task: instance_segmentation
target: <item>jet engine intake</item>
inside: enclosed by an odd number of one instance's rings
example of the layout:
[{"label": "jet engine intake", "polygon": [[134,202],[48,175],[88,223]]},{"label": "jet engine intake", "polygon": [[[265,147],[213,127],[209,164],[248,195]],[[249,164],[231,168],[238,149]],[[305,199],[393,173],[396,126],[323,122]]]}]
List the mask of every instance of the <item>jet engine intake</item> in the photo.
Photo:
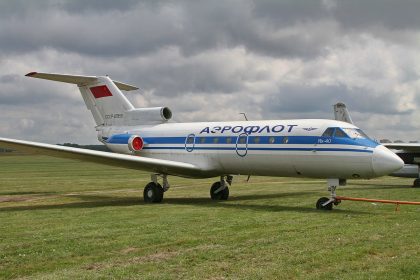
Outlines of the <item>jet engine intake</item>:
[{"label": "jet engine intake", "polygon": [[160,123],[169,121],[172,117],[172,111],[167,107],[154,107],[150,108],[138,108],[127,111],[126,115],[127,125],[136,125],[152,123]]},{"label": "jet engine intake", "polygon": [[141,137],[136,135],[132,135],[129,139],[128,142],[128,146],[129,150],[133,152],[137,152],[141,150],[144,146],[144,142],[142,138]]}]

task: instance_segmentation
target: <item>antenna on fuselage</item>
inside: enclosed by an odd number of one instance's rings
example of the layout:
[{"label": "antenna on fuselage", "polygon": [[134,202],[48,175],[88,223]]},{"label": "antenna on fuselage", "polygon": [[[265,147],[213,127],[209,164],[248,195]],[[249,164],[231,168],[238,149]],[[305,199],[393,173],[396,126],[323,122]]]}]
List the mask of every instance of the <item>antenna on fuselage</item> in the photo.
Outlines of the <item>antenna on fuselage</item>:
[{"label": "antenna on fuselage", "polygon": [[246,113],[242,112],[238,114],[242,114],[244,117],[247,122],[248,120],[248,119],[246,115]]}]

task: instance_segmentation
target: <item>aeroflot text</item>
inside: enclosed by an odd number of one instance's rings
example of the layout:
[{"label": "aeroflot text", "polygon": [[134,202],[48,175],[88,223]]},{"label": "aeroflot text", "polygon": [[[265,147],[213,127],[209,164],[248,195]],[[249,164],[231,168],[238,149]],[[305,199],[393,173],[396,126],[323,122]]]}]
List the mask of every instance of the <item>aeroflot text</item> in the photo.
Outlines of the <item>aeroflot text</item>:
[{"label": "aeroflot text", "polygon": [[296,125],[282,125],[270,126],[266,125],[266,126],[232,126],[228,126],[220,127],[222,126],[206,127],[201,130],[200,134],[205,133],[209,134],[212,133],[223,133],[227,132],[238,133],[245,133],[249,134],[256,133],[279,133],[284,131],[285,132],[291,132]]}]

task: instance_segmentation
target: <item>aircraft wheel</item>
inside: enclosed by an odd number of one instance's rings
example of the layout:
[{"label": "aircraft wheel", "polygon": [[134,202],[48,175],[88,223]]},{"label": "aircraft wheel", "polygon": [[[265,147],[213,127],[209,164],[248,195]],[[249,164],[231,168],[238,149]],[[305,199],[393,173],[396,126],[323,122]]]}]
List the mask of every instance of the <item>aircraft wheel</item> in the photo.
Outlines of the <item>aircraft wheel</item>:
[{"label": "aircraft wheel", "polygon": [[220,182],[215,182],[212,186],[210,190],[210,195],[212,200],[227,200],[229,196],[229,189],[226,185],[225,189],[222,190],[216,193],[216,189],[217,190],[220,188],[221,184]]},{"label": "aircraft wheel", "polygon": [[160,203],[163,199],[163,195],[164,191],[161,185],[159,184],[155,184],[154,182],[150,182],[145,186],[143,195],[144,197],[144,201],[147,203]]},{"label": "aircraft wheel", "polygon": [[413,185],[412,187],[415,188],[420,188],[420,178],[418,178],[414,180]]},{"label": "aircraft wheel", "polygon": [[316,204],[316,208],[320,210],[332,210],[333,207],[333,203],[330,203],[324,206],[322,205],[325,203],[330,199],[326,197],[321,197],[317,202]]}]

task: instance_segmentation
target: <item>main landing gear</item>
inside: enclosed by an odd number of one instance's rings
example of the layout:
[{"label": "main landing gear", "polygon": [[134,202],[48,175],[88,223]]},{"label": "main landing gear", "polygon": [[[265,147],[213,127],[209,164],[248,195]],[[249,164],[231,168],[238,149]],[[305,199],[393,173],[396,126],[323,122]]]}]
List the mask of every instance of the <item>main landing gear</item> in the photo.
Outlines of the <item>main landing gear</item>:
[{"label": "main landing gear", "polygon": [[[162,202],[164,193],[165,192],[170,188],[169,182],[168,182],[166,174],[152,174],[151,177],[151,182],[146,185],[144,189],[143,195],[145,203],[158,203]],[[158,183],[158,177],[162,177],[163,188],[162,185]]]},{"label": "main landing gear", "polygon": [[328,191],[330,191],[330,198],[325,197],[321,197],[317,202],[316,204],[316,208],[320,210],[331,210],[333,209],[333,205],[339,205],[342,201],[336,198],[336,188],[340,185],[342,186],[346,184],[345,180],[337,179],[329,179],[327,180],[328,184]]},{"label": "main landing gear", "polygon": [[415,188],[420,188],[420,178],[418,178],[414,180],[413,185],[412,187]]},{"label": "main landing gear", "polygon": [[222,176],[220,177],[220,181],[215,182],[211,187],[210,192],[210,196],[212,200],[227,200],[229,196],[229,186],[231,186],[233,178],[233,177],[229,175],[227,176]]},{"label": "main landing gear", "polygon": [[[170,187],[166,174],[151,174],[151,181],[145,186],[143,194],[144,200],[147,203],[158,203],[162,202],[164,194]],[[229,187],[232,184],[233,176],[228,175],[220,177],[220,181],[215,182],[211,187],[210,191],[210,195],[212,200],[227,200],[229,196]],[[157,181],[160,176],[162,179],[162,185]]]}]

